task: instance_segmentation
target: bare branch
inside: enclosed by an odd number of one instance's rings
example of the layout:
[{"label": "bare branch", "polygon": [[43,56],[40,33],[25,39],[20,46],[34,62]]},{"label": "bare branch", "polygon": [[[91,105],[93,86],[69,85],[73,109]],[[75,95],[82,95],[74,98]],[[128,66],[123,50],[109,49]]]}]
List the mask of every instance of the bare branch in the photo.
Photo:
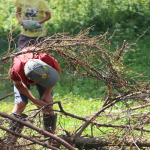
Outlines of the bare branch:
[{"label": "bare branch", "polygon": [[24,121],[10,115],[0,112],[0,116],[7,118],[8,118],[17,122],[23,124],[23,125],[33,129],[40,133],[41,133],[46,136],[50,137],[55,140],[62,144],[63,145],[70,150],[74,150],[76,149],[69,144],[57,136],[53,134],[39,128]]}]

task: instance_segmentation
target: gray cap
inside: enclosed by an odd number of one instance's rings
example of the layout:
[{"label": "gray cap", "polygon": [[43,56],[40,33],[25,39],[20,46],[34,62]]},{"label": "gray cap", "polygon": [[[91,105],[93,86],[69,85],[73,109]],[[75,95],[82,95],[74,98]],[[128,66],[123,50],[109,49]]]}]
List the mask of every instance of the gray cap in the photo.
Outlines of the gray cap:
[{"label": "gray cap", "polygon": [[44,62],[38,59],[33,59],[29,60],[25,65],[24,68],[25,75],[31,80],[35,82],[44,87],[49,88],[53,87],[57,82],[59,77],[58,72],[53,68]]}]

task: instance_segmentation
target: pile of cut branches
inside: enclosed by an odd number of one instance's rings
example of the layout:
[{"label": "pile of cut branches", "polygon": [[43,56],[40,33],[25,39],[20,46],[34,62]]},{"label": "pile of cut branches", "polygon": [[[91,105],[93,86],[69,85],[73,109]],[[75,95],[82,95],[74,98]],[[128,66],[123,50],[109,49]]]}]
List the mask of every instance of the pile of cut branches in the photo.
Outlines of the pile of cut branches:
[{"label": "pile of cut branches", "polygon": [[[108,147],[123,148],[130,147],[131,150],[135,146],[138,150],[142,147],[150,147],[149,131],[148,125],[150,121],[149,117],[150,111],[147,110],[150,106],[149,101],[150,91],[148,82],[146,82],[146,76],[144,81],[141,81],[139,77],[144,76],[128,69],[123,65],[124,55],[130,51],[134,51],[131,47],[137,43],[129,44],[124,40],[121,49],[117,44],[116,50],[112,52],[109,48],[111,44],[111,40],[113,36],[108,37],[107,33],[93,37],[89,36],[90,27],[86,30],[81,32],[76,36],[70,36],[66,33],[58,34],[48,37],[42,42],[36,45],[34,49],[27,51],[18,52],[14,51],[0,57],[0,61],[1,79],[7,79],[9,72],[4,66],[9,63],[11,68],[12,64],[12,60],[14,57],[23,53],[34,52],[40,53],[45,52],[58,57],[66,64],[65,68],[69,68],[72,74],[81,78],[91,78],[99,83],[103,83],[107,88],[107,96],[102,106],[92,115],[88,117],[83,117],[68,113],[63,108],[63,106],[59,100],[47,105],[54,105],[58,104],[60,113],[64,115],[82,121],[80,126],[73,134],[65,130],[66,135],[54,135],[42,129],[41,120],[37,128],[32,124],[41,114],[41,110],[32,111],[32,116],[29,116],[24,122],[0,111],[0,116],[3,116],[2,123],[6,120],[11,119],[21,123],[25,125],[27,131],[25,135],[20,133],[13,132],[6,127],[3,127],[0,123],[0,128],[17,136],[27,140],[20,140],[16,148],[20,148],[28,146],[32,149],[31,147],[36,144],[54,149],[76,149],[74,148],[83,149],[108,149]],[[49,146],[44,143],[45,139],[43,139],[44,135],[48,136],[54,140],[55,146]],[[94,136],[93,132],[97,129],[104,133],[105,136]],[[7,133],[2,136],[6,138],[0,138],[0,142],[6,146]],[[84,135],[84,131],[91,125],[91,134]],[[101,122],[101,117],[107,118],[105,122]],[[118,107],[119,111],[114,111],[113,107]],[[36,132],[37,136],[32,135]],[[46,109],[46,105],[42,110]],[[0,99],[3,100],[5,96]]]}]

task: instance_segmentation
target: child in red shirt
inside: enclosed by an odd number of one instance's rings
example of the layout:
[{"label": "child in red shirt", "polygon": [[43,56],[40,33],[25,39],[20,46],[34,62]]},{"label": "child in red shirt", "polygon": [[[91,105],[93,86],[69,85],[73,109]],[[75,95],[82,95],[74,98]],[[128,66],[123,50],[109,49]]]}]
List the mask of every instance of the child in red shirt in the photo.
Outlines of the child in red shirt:
[{"label": "child in red shirt", "polygon": [[[39,108],[40,108],[48,104],[53,102],[52,94],[53,86],[56,84],[61,72],[61,69],[56,59],[53,58],[53,57],[46,53],[39,54],[30,52],[29,53],[21,54],[14,58],[14,64],[12,68],[10,76],[11,78],[14,82],[15,100],[15,106],[12,112],[12,115],[18,118],[22,118],[27,116],[23,113],[23,112],[28,102],[28,99],[32,101]],[[43,119],[44,121],[44,129],[52,133],[54,132],[56,124],[56,113],[55,115],[53,111],[44,111]],[[23,127],[23,125],[17,123],[11,120],[10,125],[10,129],[14,131],[20,132]],[[30,91],[29,92],[30,85],[32,85],[35,84],[39,93],[40,97],[40,100],[36,99]],[[16,141],[17,140],[12,140],[12,136],[9,136],[8,140],[7,141],[14,145]],[[26,51],[30,49],[36,49],[33,47],[31,48],[27,48],[22,50],[22,51]],[[49,109],[53,109],[53,108],[52,104],[49,108]]]}]

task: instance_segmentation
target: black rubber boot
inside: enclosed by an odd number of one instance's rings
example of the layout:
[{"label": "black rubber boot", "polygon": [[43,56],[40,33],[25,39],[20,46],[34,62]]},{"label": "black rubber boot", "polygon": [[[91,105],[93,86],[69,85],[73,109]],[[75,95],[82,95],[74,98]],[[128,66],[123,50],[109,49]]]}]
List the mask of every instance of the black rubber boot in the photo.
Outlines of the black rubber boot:
[{"label": "black rubber boot", "polygon": [[43,114],[43,117],[44,129],[45,130],[51,133],[54,133],[56,129],[57,115],[57,113],[55,113],[54,116],[45,114]]},{"label": "black rubber boot", "polygon": [[[10,120],[9,127],[9,129],[16,132],[21,133],[22,129],[23,129],[24,125],[12,120]],[[17,137],[9,133],[8,135],[7,144],[9,145],[8,149],[10,150],[14,148],[10,148],[14,146],[17,140]],[[22,115],[20,115],[13,113],[11,115],[17,118],[22,119],[29,117],[28,116],[24,114]]]},{"label": "black rubber boot", "polygon": [[[57,115],[55,112],[54,116],[45,114],[43,114],[43,116],[44,130],[45,130],[49,132],[54,134],[56,129]],[[50,139],[44,143],[47,143],[45,144],[52,145],[52,143],[53,143],[51,139]],[[52,150],[47,148],[46,148],[46,150]],[[47,138],[47,136],[44,136],[44,138]]]}]

